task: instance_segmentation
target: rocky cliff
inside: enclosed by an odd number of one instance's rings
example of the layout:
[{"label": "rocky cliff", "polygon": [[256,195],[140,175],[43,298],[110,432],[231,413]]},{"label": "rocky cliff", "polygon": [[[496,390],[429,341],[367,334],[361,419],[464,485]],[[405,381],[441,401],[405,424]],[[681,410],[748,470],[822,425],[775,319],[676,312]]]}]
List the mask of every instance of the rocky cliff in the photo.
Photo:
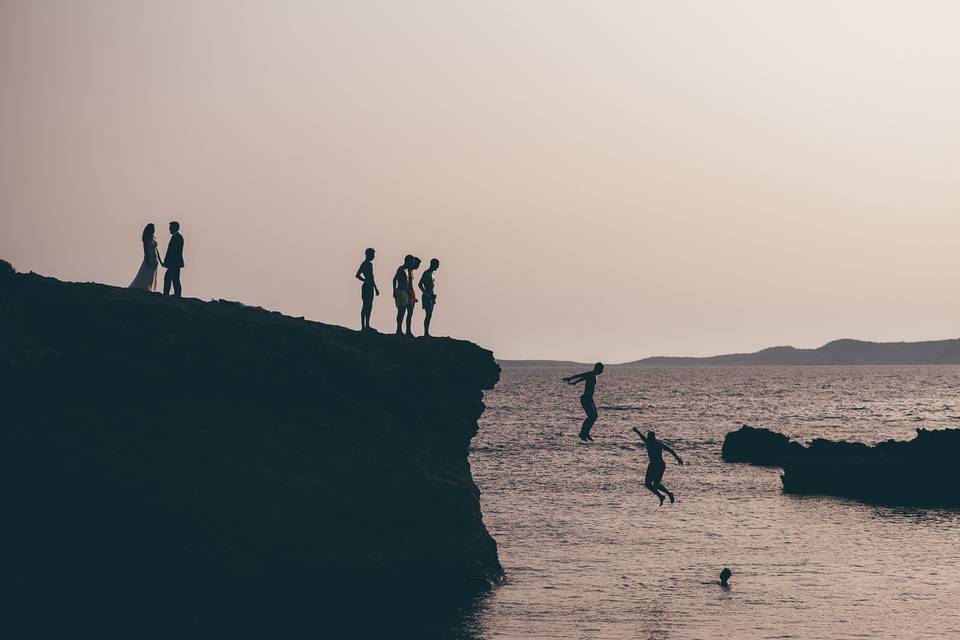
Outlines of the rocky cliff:
[{"label": "rocky cliff", "polygon": [[816,439],[806,447],[776,432],[743,426],[740,430],[726,434],[723,446],[723,458],[728,461],[782,467],[784,471],[781,477],[785,493],[843,496],[876,503],[918,506],[960,507],[960,482],[956,470],[956,460],[960,452],[960,429],[930,430],[918,429],[916,437],[909,441],[888,440],[871,446],[861,443]]},{"label": "rocky cliff", "polygon": [[483,409],[482,391],[496,385],[500,372],[490,352],[463,341],[368,335],[224,301],[179,300],[95,284],[72,284],[2,269],[0,273],[0,374],[3,396],[0,432],[0,463],[3,523],[0,529],[0,574],[4,595],[25,598],[176,603],[345,603],[384,595],[400,599],[476,593],[502,577],[495,544],[482,523],[478,491],[466,455]]}]

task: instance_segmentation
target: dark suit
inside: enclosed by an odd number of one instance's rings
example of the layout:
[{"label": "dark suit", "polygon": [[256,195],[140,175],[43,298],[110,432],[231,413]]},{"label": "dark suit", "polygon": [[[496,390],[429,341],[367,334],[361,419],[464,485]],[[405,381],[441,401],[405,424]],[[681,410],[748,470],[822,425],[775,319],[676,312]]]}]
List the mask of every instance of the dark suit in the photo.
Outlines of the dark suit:
[{"label": "dark suit", "polygon": [[180,269],[184,267],[183,254],[184,241],[182,236],[178,231],[171,236],[165,255],[164,263],[166,270],[164,277],[164,295],[168,295],[172,284],[175,296],[180,297],[182,289],[180,281]]}]

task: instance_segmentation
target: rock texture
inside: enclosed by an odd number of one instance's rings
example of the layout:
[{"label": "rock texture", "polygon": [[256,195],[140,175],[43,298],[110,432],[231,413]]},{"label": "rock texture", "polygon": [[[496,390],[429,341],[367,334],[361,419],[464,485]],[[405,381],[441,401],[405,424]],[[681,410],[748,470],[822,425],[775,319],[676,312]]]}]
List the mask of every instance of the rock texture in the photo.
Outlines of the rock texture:
[{"label": "rock texture", "polygon": [[783,466],[785,460],[803,450],[803,446],[799,443],[792,441],[786,436],[767,429],[750,427],[744,424],[738,431],[728,433],[725,437],[721,453],[723,459],[728,462],[743,462],[763,466]]},{"label": "rock texture", "polygon": [[500,372],[490,352],[469,343],[450,339],[417,340],[359,333],[228,302],[179,300],[95,284],[74,284],[0,269],[0,373],[3,395],[0,459],[3,525],[0,529],[0,579],[6,596],[122,602],[265,604],[362,602],[381,595],[401,600],[477,593],[502,577],[495,544],[482,523],[478,491],[466,455],[483,409],[482,390],[495,386]]},{"label": "rock texture", "polygon": [[918,429],[916,437],[908,442],[889,440],[871,446],[861,443],[816,439],[808,447],[797,443],[778,433],[744,426],[736,432],[728,433],[723,446],[724,460],[782,467],[784,471],[781,477],[785,493],[842,496],[877,503],[918,506],[960,507],[960,479],[956,471],[956,460],[960,452],[960,429],[934,430]]}]

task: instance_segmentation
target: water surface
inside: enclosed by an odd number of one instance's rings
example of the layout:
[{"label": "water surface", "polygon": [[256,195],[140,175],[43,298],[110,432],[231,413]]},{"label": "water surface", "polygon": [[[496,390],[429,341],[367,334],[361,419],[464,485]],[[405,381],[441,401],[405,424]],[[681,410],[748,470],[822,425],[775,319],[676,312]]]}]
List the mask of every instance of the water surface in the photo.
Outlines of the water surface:
[{"label": "water surface", "polygon": [[[456,636],[479,638],[927,638],[960,637],[960,512],[875,506],[829,497],[795,497],[782,494],[778,470],[720,462],[723,435],[744,423],[776,429],[805,442],[815,437],[864,441],[913,438],[916,428],[960,427],[960,367],[745,367],[741,368],[609,369],[599,379],[597,398],[600,417],[593,430],[597,443],[583,446],[575,439],[582,419],[577,389],[562,384],[558,378],[573,372],[551,369],[505,369],[499,386],[485,396],[487,407],[470,454],[474,477],[481,489],[485,524],[497,540],[509,581],[480,600],[459,626]],[[641,486],[646,460],[629,429],[656,430],[688,463],[682,468],[669,461],[664,482],[678,497],[677,504],[658,507],[658,500]],[[724,565],[735,571],[728,591],[716,582]]]}]

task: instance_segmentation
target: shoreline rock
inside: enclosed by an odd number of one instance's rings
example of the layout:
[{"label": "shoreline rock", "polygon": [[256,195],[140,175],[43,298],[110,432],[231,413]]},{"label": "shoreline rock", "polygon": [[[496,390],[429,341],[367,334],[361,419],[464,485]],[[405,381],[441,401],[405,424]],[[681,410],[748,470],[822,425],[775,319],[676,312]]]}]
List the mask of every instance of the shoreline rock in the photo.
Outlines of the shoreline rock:
[{"label": "shoreline rock", "polygon": [[497,384],[500,370],[489,351],[453,338],[409,339],[357,332],[232,303],[170,298],[103,285],[69,283],[13,271],[0,273],[0,372],[6,397],[0,434],[0,469],[5,516],[0,539],[0,577],[4,595],[58,602],[73,600],[211,606],[301,602],[313,608],[387,597],[398,601],[437,597],[469,597],[503,579],[495,542],[483,525],[478,490],[469,471],[468,448],[484,408],[482,392]]},{"label": "shoreline rock", "polygon": [[774,431],[743,426],[740,430],[726,434],[723,446],[723,457],[725,461],[783,467],[781,479],[785,493],[846,497],[872,503],[926,507],[960,507],[960,487],[954,467],[960,448],[960,429],[929,430],[917,428],[917,435],[910,441],[888,440],[871,446],[862,443],[816,439],[806,447]]}]

